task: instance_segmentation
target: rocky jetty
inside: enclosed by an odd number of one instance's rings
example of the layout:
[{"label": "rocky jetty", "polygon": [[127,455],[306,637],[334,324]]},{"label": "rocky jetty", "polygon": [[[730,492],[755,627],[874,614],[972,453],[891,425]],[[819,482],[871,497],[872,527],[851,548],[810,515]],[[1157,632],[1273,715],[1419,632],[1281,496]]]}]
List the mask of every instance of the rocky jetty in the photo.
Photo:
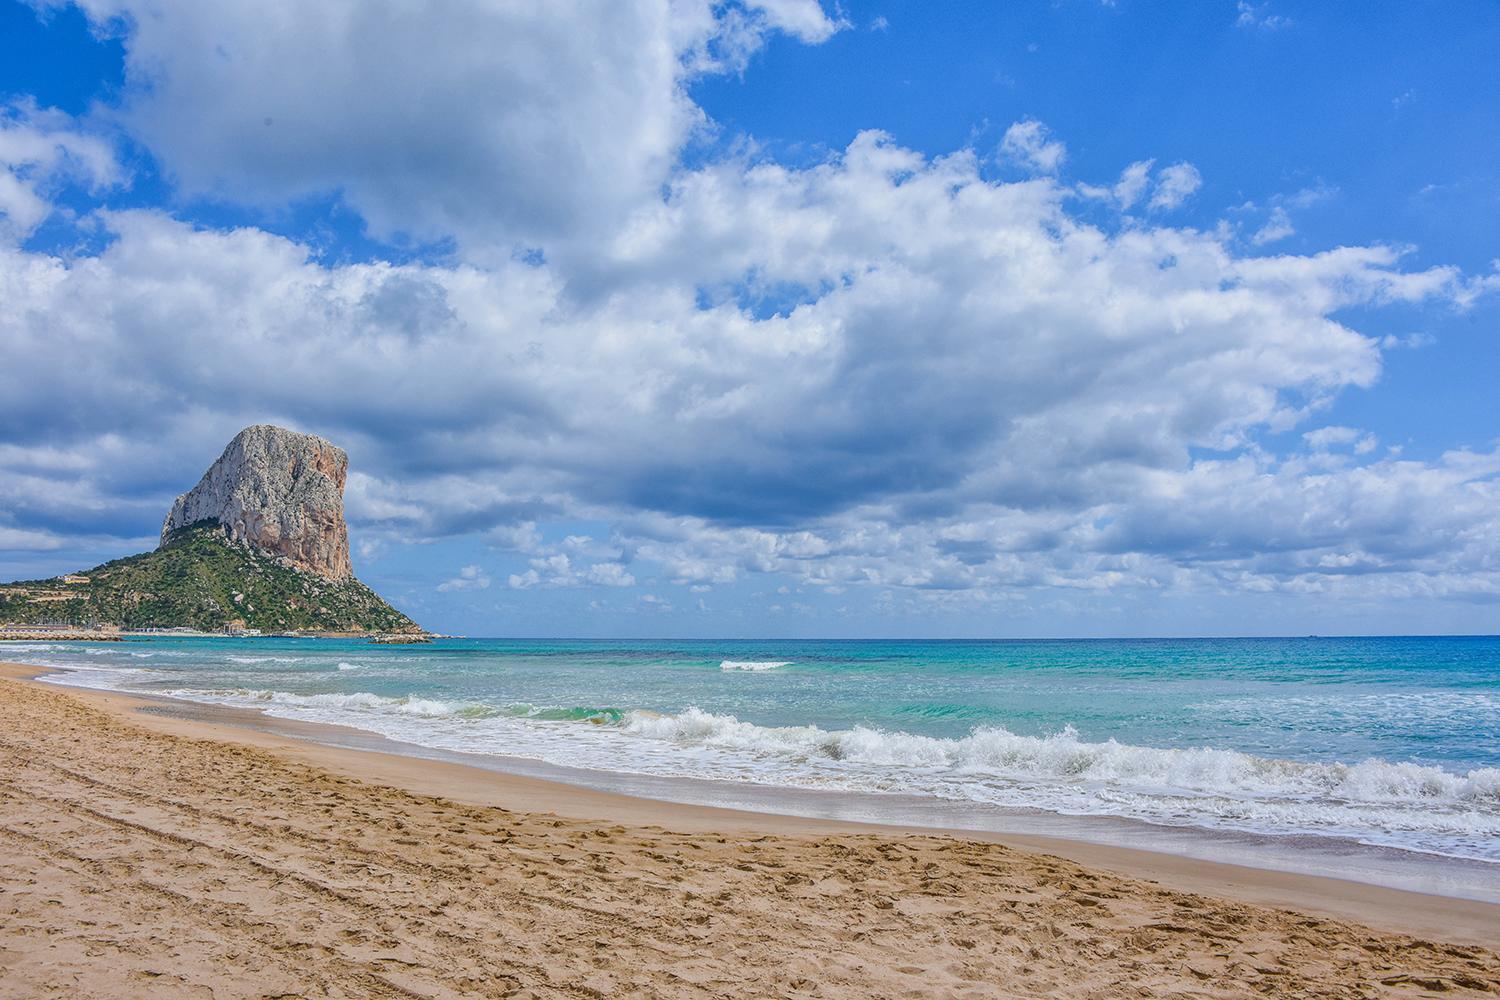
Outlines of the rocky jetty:
[{"label": "rocky jetty", "polygon": [[293,567],[336,582],[353,578],[347,530],[343,514],[343,494],[348,468],[347,453],[322,438],[270,425],[254,425],[239,432],[192,490],[177,498],[160,533],[163,546],[180,529],[211,522],[222,526],[232,540],[280,558]]}]

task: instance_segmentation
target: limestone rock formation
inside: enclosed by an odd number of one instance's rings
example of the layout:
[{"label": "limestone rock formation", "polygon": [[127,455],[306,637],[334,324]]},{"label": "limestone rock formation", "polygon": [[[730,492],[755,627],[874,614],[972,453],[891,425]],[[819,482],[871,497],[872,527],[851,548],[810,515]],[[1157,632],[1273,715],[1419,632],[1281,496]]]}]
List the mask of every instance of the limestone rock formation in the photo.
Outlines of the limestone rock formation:
[{"label": "limestone rock formation", "polygon": [[353,578],[346,523],[343,514],[343,496],[348,464],[346,453],[326,440],[271,425],[255,425],[240,431],[193,489],[176,500],[162,528],[163,546],[174,531],[207,521],[219,523],[233,540],[280,558],[292,566],[336,582]]}]

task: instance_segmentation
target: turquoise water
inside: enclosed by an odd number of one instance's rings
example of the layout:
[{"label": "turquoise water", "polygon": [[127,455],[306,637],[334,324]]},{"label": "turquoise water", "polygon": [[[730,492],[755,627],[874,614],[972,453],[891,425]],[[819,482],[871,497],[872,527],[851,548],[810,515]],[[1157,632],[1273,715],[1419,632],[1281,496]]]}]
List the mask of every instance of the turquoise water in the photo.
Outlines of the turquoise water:
[{"label": "turquoise water", "polygon": [[354,641],[173,639],[92,646],[44,643],[6,646],[5,658],[77,668],[64,682],[259,708],[281,717],[348,725],[430,748],[530,758],[568,767],[790,787],[927,796],[1007,810],[1037,810],[1278,835],[1311,835],[1500,862],[1500,638],[1293,639],[940,642],[828,642],[443,640],[429,646],[380,647]]}]

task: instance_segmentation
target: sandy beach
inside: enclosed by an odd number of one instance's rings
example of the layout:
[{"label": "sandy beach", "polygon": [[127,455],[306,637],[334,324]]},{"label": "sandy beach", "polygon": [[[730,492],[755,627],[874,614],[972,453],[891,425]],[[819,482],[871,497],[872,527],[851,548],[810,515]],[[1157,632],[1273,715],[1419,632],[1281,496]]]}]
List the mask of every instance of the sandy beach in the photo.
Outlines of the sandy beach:
[{"label": "sandy beach", "polygon": [[0,997],[497,996],[1407,996],[1500,994],[1500,907],[1318,879],[1066,842],[944,835],[650,802],[454,765],[316,745],[280,734],[137,711],[143,703],[123,696],[69,691],[26,680],[35,668],[3,667],[0,687]]}]

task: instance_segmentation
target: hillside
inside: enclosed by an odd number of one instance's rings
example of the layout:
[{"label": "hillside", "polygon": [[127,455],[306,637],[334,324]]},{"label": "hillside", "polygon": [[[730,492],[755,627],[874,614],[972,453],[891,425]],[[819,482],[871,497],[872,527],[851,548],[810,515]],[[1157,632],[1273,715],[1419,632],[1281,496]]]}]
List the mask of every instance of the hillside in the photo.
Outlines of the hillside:
[{"label": "hillside", "polygon": [[272,632],[299,630],[390,633],[422,631],[418,626],[353,577],[338,582],[297,568],[250,545],[232,541],[224,528],[211,521],[203,521],[172,531],[157,550],[116,560],[72,576],[0,586],[0,622],[118,625],[128,629],[150,627],[191,627],[209,631],[238,626]]}]

